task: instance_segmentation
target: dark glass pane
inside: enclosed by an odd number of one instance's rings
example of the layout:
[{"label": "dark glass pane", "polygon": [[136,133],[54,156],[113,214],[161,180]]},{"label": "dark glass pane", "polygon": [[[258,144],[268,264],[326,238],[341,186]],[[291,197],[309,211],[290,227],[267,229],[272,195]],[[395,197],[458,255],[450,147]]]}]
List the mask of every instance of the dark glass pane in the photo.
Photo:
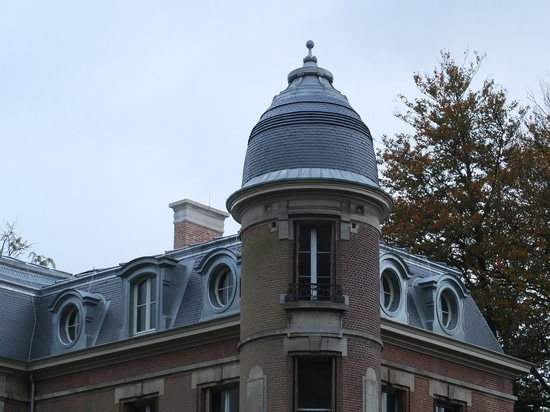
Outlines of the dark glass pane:
[{"label": "dark glass pane", "polygon": [[311,254],[309,253],[300,253],[299,256],[299,262],[298,273],[299,277],[304,277],[308,279],[306,280],[301,279],[302,282],[302,280],[306,283],[310,283],[311,271]]},{"label": "dark glass pane", "polygon": [[331,410],[332,404],[332,359],[306,358],[298,359],[298,377],[297,381],[298,387],[298,409],[313,408]]},{"label": "dark glass pane", "polygon": [[322,254],[317,254],[317,275],[318,283],[330,283],[331,271],[331,255],[324,253]]},{"label": "dark glass pane", "polygon": [[236,387],[222,390],[214,391],[212,394],[212,412],[238,412],[238,390]]},{"label": "dark glass pane", "polygon": [[330,224],[320,225],[317,229],[317,250],[320,252],[331,252],[332,236],[332,230]]},{"label": "dark glass pane", "polygon": [[140,306],[136,308],[137,313],[136,320],[136,331],[142,331],[146,330],[146,306]]},{"label": "dark glass pane", "polygon": [[311,228],[304,224],[299,225],[299,233],[298,235],[299,239],[298,250],[301,252],[307,251],[311,251]]},{"label": "dark glass pane", "polygon": [[156,329],[156,303],[152,303],[150,306],[150,329]]},{"label": "dark glass pane", "polygon": [[137,304],[140,305],[145,303],[147,298],[147,284],[148,280],[146,279],[142,281],[137,285]]},{"label": "dark glass pane", "polygon": [[149,297],[151,302],[156,302],[156,282],[154,278],[151,278],[146,281],[150,284],[150,297]]}]

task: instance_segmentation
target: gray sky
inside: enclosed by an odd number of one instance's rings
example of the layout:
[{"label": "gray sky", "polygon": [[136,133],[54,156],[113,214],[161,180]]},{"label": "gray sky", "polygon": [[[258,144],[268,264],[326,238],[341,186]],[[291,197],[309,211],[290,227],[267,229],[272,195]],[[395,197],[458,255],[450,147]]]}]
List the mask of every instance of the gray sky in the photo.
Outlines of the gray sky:
[{"label": "gray sky", "polygon": [[[546,0],[408,1],[279,0],[275,2],[211,0],[112,1],[0,0],[0,146],[2,173],[0,221],[17,221],[19,233],[34,245],[36,252],[54,258],[59,269],[73,273],[115,265],[140,256],[157,254],[172,248],[172,211],[167,204],[185,197],[224,210],[227,197],[240,187],[243,162],[249,132],[277,94],[287,86],[286,75],[302,64],[307,39],[314,39],[318,65],[334,73],[334,86],[349,98],[350,103],[363,118],[377,143],[382,135],[408,130],[392,116],[399,106],[395,95],[418,96],[411,77],[416,72],[430,72],[437,66],[441,49],[447,49],[460,62],[466,50],[488,54],[476,79],[492,78],[507,89],[510,97],[528,105],[528,91],[539,91],[539,80],[549,78],[550,2]],[[228,218],[225,234],[237,233],[238,225]]]}]

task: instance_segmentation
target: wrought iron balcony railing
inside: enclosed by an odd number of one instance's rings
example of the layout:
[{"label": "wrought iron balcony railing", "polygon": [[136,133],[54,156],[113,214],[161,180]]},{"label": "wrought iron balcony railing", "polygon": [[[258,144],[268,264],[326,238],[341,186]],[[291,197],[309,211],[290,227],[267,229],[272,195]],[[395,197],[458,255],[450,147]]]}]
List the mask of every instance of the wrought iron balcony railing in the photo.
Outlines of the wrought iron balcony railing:
[{"label": "wrought iron balcony railing", "polygon": [[309,301],[325,301],[337,303],[344,303],[345,301],[340,285],[334,284],[303,283],[302,283],[298,284],[290,284],[288,287],[288,291],[285,300],[286,302]]}]

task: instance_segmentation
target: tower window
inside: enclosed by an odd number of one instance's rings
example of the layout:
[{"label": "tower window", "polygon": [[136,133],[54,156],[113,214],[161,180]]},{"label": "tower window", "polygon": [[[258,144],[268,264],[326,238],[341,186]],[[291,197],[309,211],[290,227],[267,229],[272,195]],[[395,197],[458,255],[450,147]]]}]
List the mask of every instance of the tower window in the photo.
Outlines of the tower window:
[{"label": "tower window", "polygon": [[296,410],[299,412],[311,411],[328,412],[333,411],[334,397],[334,359],[327,357],[303,357],[296,359]]},{"label": "tower window", "polygon": [[132,296],[133,300],[133,330],[134,334],[150,331],[156,329],[157,303],[157,291],[156,278],[151,276],[149,277],[142,278],[133,285],[133,292]]},{"label": "tower window", "polygon": [[327,300],[331,299],[331,285],[333,282],[333,268],[334,230],[332,222],[299,222],[297,225],[297,250],[296,254],[297,258],[296,270],[300,297],[313,300]]}]

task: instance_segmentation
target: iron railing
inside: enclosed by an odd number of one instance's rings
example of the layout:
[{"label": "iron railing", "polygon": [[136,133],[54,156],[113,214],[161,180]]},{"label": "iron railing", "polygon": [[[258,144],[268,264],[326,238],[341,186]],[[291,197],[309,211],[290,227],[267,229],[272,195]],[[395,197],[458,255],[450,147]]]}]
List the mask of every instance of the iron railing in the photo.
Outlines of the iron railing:
[{"label": "iron railing", "polygon": [[303,283],[302,283],[297,284],[289,284],[287,294],[285,298],[286,302],[309,301],[325,301],[337,303],[344,303],[345,301],[340,285],[334,284]]}]

